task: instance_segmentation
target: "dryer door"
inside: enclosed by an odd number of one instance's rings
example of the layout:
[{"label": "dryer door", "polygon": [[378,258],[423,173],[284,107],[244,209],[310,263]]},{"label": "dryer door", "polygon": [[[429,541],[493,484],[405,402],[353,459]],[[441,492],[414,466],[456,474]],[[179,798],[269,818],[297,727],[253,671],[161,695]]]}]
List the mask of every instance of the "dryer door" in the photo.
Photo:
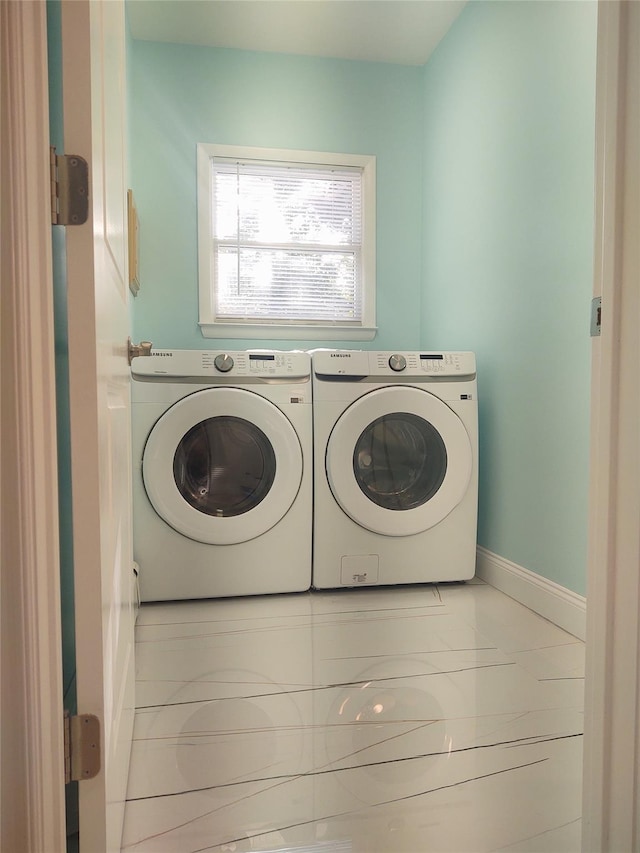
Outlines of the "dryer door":
[{"label": "dryer door", "polygon": [[165,412],[153,427],[144,449],[142,465],[143,480],[150,501],[159,516],[181,534],[202,543],[222,545],[244,542],[263,534],[283,518],[296,498],[302,478],[302,451],[298,437],[291,423],[278,407],[255,393],[235,388],[216,388],[198,391],[182,399]]},{"label": "dryer door", "polygon": [[326,472],[333,495],[345,513],[365,529],[388,536],[412,535],[429,529],[446,517],[462,500],[470,483],[473,458],[471,442],[463,422],[444,402],[427,392],[413,387],[392,386],[373,391],[354,402],[338,420],[329,438],[326,455]]}]

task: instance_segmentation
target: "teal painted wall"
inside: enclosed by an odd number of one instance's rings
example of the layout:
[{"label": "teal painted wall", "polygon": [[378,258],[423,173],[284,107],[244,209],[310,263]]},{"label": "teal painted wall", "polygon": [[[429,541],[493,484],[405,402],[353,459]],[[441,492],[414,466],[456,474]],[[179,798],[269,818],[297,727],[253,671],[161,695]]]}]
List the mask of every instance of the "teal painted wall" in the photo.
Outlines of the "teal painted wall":
[{"label": "teal painted wall", "polygon": [[596,23],[595,2],[475,2],[468,5],[425,68],[425,87],[422,345],[431,348],[473,348],[478,356],[481,445],[479,543],[493,552],[584,595],[586,576],[590,362],[589,307],[592,288]]},{"label": "teal painted wall", "polygon": [[[197,322],[196,145],[201,142],[377,155],[377,299],[379,334],[373,342],[347,345],[381,348],[418,348],[420,336],[421,215],[422,197],[422,68],[134,41],[129,45],[130,125],[132,186],[139,214],[141,290],[132,307],[133,338],[152,340],[157,347],[212,349],[223,344],[202,338]],[[237,349],[252,346],[293,347],[322,346],[326,341],[228,341],[223,346]]]}]

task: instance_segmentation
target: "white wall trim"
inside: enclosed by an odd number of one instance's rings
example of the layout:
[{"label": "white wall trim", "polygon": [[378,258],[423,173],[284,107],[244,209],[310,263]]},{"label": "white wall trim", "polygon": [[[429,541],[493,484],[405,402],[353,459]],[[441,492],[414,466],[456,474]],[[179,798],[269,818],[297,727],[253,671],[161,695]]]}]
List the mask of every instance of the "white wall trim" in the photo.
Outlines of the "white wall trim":
[{"label": "white wall trim", "polygon": [[586,598],[562,586],[483,548],[478,545],[476,573],[478,577],[583,641],[586,633]]},{"label": "white wall trim", "polygon": [[55,395],[50,199],[46,4],[0,2],[0,120],[3,144],[0,166],[2,251],[1,258],[2,302],[0,346],[1,416],[0,421],[1,549],[0,572],[0,672],[1,724],[0,850],[27,852],[65,850],[62,676]]}]

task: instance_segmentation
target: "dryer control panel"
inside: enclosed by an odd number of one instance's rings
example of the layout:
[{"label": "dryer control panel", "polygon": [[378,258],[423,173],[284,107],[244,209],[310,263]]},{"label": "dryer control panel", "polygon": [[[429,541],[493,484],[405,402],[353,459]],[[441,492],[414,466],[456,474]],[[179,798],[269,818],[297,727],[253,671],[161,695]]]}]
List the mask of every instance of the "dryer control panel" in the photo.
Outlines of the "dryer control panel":
[{"label": "dryer control panel", "polygon": [[439,352],[433,351],[413,352],[337,350],[333,351],[317,350],[312,355],[314,375],[332,377],[366,377],[370,379],[406,376],[413,378],[432,379],[473,378],[476,374],[476,360],[473,352]]},{"label": "dryer control panel", "polygon": [[149,356],[137,357],[132,360],[131,367],[132,375],[140,377],[163,377],[168,379],[231,378],[237,379],[254,377],[268,379],[302,379],[310,377],[310,356],[303,352],[265,351],[229,351],[153,350]]}]

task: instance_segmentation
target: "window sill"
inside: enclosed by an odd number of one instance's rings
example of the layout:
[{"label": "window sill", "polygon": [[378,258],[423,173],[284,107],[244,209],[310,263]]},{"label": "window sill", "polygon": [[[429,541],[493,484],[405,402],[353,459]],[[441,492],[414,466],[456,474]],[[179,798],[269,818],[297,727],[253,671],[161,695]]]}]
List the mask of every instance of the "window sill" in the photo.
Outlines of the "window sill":
[{"label": "window sill", "polygon": [[373,340],[377,332],[377,327],[353,327],[330,325],[325,326],[287,325],[247,323],[215,323],[199,322],[202,335],[206,338],[231,339],[290,340],[315,340],[331,341],[346,340],[350,341]]}]

